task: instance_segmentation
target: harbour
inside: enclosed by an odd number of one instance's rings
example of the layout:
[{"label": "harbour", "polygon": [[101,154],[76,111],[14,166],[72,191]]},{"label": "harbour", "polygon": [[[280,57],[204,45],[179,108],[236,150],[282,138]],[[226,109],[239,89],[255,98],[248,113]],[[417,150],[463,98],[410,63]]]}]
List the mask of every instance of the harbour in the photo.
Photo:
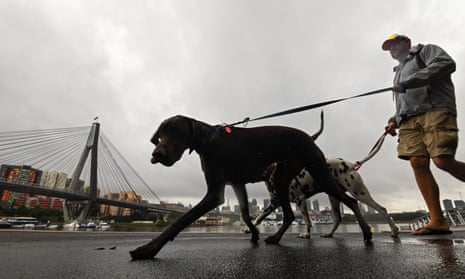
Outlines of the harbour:
[{"label": "harbour", "polygon": [[[57,225],[58,224],[39,224],[35,218],[18,217],[20,218],[1,219],[0,229],[33,230],[84,231],[103,231],[126,232],[162,232],[167,226],[158,226],[154,223],[111,223],[103,221],[89,221],[81,223],[74,221],[69,223]],[[224,225],[190,225],[184,229],[185,232],[198,233],[243,233],[246,228],[245,224],[239,223]],[[260,232],[267,233],[274,233],[281,224],[278,222],[265,222],[257,226]],[[339,225],[337,232],[346,233],[361,233],[359,225],[354,223],[343,224]],[[330,230],[332,223],[315,223],[312,228],[312,233],[321,234]],[[287,232],[300,234],[306,231],[306,225],[294,222],[289,228]],[[380,223],[371,225],[372,232],[389,232],[390,228],[388,224]],[[398,224],[401,229],[405,227],[405,231],[409,231],[408,224]]]}]

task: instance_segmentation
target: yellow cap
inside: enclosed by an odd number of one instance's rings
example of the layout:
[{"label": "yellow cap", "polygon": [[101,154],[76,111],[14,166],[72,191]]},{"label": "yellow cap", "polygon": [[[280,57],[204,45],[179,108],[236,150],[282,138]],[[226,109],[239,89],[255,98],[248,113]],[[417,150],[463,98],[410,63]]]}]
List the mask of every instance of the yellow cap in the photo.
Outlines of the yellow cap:
[{"label": "yellow cap", "polygon": [[388,39],[383,42],[382,47],[383,50],[389,50],[390,48],[390,44],[395,41],[404,40],[410,40],[407,36],[398,34],[392,34]]}]

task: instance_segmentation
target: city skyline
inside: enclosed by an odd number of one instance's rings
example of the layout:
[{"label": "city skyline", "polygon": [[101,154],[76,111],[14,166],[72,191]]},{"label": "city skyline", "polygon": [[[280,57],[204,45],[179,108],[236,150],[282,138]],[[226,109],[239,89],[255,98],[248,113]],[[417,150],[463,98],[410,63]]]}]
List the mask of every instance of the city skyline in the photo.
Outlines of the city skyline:
[{"label": "city skyline", "polygon": [[[331,208],[327,195],[323,193],[319,193],[306,201],[318,200],[320,207],[325,208]],[[173,203],[180,203],[185,206],[194,205],[199,201],[195,200],[191,200],[187,199],[183,201],[181,198],[177,200],[171,200],[166,202]],[[410,208],[406,207],[406,209],[401,211],[391,211],[387,208],[389,213],[415,212],[416,211],[427,211],[426,206],[416,208]],[[233,196],[226,199],[225,203],[219,206],[220,208],[228,204],[227,200],[229,200],[230,207],[233,208],[238,205],[237,201],[234,196]],[[446,209],[443,203],[445,200],[458,201],[462,200],[461,194],[457,192],[457,198],[452,198],[446,197],[441,200],[441,205],[443,210]],[[263,200],[268,198],[259,198],[249,197],[249,202],[255,198],[259,204],[263,207]],[[347,206],[343,205],[346,213],[352,214],[352,212]],[[295,209],[295,203],[291,203],[292,208]]]}]

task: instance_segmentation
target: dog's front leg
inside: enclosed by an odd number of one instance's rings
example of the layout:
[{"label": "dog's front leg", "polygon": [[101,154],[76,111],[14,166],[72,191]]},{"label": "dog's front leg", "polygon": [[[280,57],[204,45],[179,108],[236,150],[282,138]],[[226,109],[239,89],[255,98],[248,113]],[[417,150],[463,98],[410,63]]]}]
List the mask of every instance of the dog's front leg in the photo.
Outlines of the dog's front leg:
[{"label": "dog's front leg", "polygon": [[308,209],[306,204],[306,200],[304,196],[299,196],[297,200],[297,204],[302,215],[307,228],[306,227],[307,231],[308,232],[299,234],[299,238],[309,238],[311,237],[311,233],[312,223],[310,218],[308,214]]},{"label": "dog's front leg", "polygon": [[341,217],[340,205],[340,201],[332,196],[330,195],[329,194],[329,198],[332,210],[333,218],[333,224],[332,228],[328,232],[321,234],[321,237],[327,237],[329,238],[333,237],[333,236],[335,232],[342,220]]},{"label": "dog's front leg", "polygon": [[274,203],[270,203],[270,205],[264,209],[263,213],[259,216],[257,218],[254,222],[255,227],[256,226],[260,224],[261,224],[262,221],[274,211],[277,207]]},{"label": "dog's front leg", "polygon": [[[252,224],[256,227],[268,216],[277,208],[275,204],[272,201],[269,206],[264,209],[263,213],[258,216],[253,222]],[[243,232],[248,233],[252,232],[248,229],[247,229]]]},{"label": "dog's front leg", "polygon": [[283,210],[283,224],[275,234],[270,236],[264,240],[269,244],[278,244],[283,235],[288,228],[291,224],[295,217],[292,211],[289,201],[289,187],[290,179],[286,180],[277,180],[276,187],[277,185],[276,191],[279,202]]},{"label": "dog's front leg", "polygon": [[205,214],[224,202],[224,185],[218,188],[214,191],[209,189],[203,199],[189,211],[184,214],[166,229],[156,238],[147,244],[139,247],[136,249],[130,252],[133,259],[146,259],[153,258],[162,248],[168,241],[172,241],[180,231]]},{"label": "dog's front leg", "polygon": [[244,184],[237,184],[239,185],[234,185],[232,186],[238,200],[240,206],[241,212],[241,217],[248,227],[249,232],[253,234],[252,235],[251,241],[255,243],[258,242],[259,238],[259,232],[256,227],[252,223],[249,211],[248,202],[248,197],[246,189]]},{"label": "dog's front leg", "polygon": [[[348,196],[344,194],[344,195],[336,198],[341,201],[353,211],[356,217],[363,234],[365,242],[370,243],[372,238],[372,233],[370,227],[366,222],[362,214],[358,205],[357,201]],[[344,200],[345,197],[345,202]]]}]

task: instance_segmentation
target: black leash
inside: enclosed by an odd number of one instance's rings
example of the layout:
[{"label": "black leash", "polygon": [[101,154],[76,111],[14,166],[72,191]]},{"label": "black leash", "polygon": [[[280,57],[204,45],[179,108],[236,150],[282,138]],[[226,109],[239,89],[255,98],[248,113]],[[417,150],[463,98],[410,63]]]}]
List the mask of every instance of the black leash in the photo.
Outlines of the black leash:
[{"label": "black leash", "polygon": [[285,115],[299,112],[329,105],[335,103],[351,99],[377,94],[388,91],[392,91],[392,87],[384,88],[368,92],[353,96],[349,97],[332,100],[308,105],[294,108],[287,110],[251,119],[247,117],[243,120],[225,126],[233,126],[246,123],[253,121]]}]

